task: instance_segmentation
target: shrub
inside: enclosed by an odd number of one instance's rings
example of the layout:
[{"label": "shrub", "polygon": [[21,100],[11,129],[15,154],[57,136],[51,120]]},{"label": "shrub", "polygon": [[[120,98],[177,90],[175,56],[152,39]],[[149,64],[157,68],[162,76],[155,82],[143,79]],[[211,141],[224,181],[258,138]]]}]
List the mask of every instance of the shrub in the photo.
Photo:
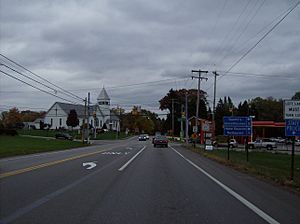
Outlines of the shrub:
[{"label": "shrub", "polygon": [[15,129],[11,129],[3,128],[1,129],[0,130],[0,135],[9,135],[13,136],[18,135],[17,131]]}]

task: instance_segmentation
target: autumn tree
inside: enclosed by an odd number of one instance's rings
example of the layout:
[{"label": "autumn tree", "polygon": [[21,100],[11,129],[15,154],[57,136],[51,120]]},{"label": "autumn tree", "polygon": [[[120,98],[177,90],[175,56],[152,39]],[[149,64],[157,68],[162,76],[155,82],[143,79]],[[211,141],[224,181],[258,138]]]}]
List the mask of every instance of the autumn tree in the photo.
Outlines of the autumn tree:
[{"label": "autumn tree", "polygon": [[68,115],[67,121],[66,122],[67,126],[71,126],[73,128],[79,125],[79,120],[77,116],[76,110],[72,109]]},{"label": "autumn tree", "polygon": [[11,128],[15,128],[17,124],[21,122],[21,115],[18,109],[14,107],[14,108],[11,109],[6,113],[3,121],[4,127]]},{"label": "autumn tree", "polygon": [[141,107],[134,106],[131,112],[123,114],[122,117],[122,124],[121,128],[123,131],[127,129],[131,130],[133,132],[138,129],[138,132],[143,133],[141,132],[152,134],[157,130],[161,131],[161,121],[156,113],[143,109],[139,108]]}]

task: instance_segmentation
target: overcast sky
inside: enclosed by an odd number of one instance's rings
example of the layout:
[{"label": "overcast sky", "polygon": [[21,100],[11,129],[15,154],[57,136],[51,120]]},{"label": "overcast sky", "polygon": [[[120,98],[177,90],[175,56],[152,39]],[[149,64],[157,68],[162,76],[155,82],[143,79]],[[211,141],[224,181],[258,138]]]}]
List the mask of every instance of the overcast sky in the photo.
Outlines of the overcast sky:
[{"label": "overcast sky", "polygon": [[[135,105],[158,112],[159,101],[170,89],[197,88],[197,81],[191,79],[191,69],[208,70],[208,81],[201,82],[201,89],[208,92],[208,100],[212,104],[213,96],[213,76],[211,71],[217,70],[221,75],[217,82],[217,99],[229,95],[235,103],[259,96],[289,99],[300,89],[300,5],[285,18],[268,36],[228,73],[225,73],[234,63],[280,20],[286,11],[296,4],[298,0],[150,0],[75,0],[69,1],[41,0],[0,0],[0,52],[4,55],[51,82],[83,98],[87,96],[87,92],[91,92],[91,99],[94,103],[102,87],[106,88],[113,106],[119,105],[124,108],[129,108]],[[7,109],[15,106],[22,110],[28,109],[37,110],[42,109],[47,110],[54,102],[62,100],[34,89],[0,72],[0,110]],[[2,66],[1,70],[47,91],[54,92]],[[39,79],[19,68],[19,71],[35,79]],[[75,99],[57,93],[57,95],[72,101]],[[0,62],[12,66],[0,56]]]}]

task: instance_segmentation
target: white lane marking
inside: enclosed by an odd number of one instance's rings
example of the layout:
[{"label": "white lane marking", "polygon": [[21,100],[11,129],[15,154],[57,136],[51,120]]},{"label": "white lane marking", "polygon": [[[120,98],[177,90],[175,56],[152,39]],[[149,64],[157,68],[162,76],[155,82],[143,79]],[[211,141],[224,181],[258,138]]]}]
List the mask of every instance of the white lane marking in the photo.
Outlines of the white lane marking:
[{"label": "white lane marking", "polygon": [[101,154],[106,155],[120,155],[123,153],[121,152],[104,152]]},{"label": "white lane marking", "polygon": [[82,163],[82,166],[89,170],[92,169],[97,166],[96,162],[98,161],[93,161],[95,162],[88,162]]},{"label": "white lane marking", "polygon": [[136,158],[139,154],[143,152],[143,150],[147,147],[145,146],[136,154],[127,162],[120,168],[119,167],[118,171],[122,171]]},{"label": "white lane marking", "polygon": [[170,146],[176,153],[193,166],[217,184],[234,197],[250,209],[266,221],[271,224],[278,224],[280,223],[264,212],[253,204],[237,193],[215,178],[208,173],[204,170],[198,166],[190,160],[185,157],[176,150],[171,146]]}]

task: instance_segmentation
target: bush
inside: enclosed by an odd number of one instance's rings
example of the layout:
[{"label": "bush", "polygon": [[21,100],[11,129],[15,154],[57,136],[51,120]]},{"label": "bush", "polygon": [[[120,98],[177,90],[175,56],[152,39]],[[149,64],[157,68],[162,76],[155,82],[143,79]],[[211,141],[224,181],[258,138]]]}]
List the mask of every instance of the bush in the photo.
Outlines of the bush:
[{"label": "bush", "polygon": [[13,136],[18,135],[17,131],[14,129],[7,129],[3,128],[1,129],[0,130],[0,135],[9,135]]}]

